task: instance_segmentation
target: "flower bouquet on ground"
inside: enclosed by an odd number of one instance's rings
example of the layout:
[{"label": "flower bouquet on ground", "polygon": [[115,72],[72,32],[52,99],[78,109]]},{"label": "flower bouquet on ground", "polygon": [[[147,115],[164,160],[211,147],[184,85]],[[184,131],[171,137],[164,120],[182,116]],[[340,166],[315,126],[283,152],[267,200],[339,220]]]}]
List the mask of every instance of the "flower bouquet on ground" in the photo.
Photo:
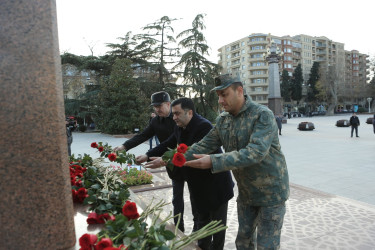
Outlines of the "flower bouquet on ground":
[{"label": "flower bouquet on ground", "polygon": [[108,143],[103,144],[105,143],[100,142],[98,143],[94,142],[90,144],[92,148],[97,148],[100,153],[100,157],[103,157],[107,158],[112,162],[116,162],[120,164],[121,165],[126,163],[128,164],[132,164],[135,162],[135,158],[134,154],[130,154],[125,151],[126,150],[121,151],[113,152],[112,147],[108,145]]},{"label": "flower bouquet on ground", "polygon": [[[183,249],[194,241],[208,236],[214,234],[227,228],[228,227],[218,224],[222,223],[214,221],[197,231],[188,236],[180,238],[176,238],[178,227],[178,223],[174,233],[166,228],[168,221],[174,218],[170,213],[168,217],[162,220],[160,216],[164,206],[168,204],[161,200],[156,204],[152,206],[153,200],[145,209],[141,215],[138,213],[136,204],[134,202],[126,201],[121,213],[116,216],[115,220],[106,222],[104,229],[100,231],[97,235],[84,234],[79,240],[80,246],[84,249],[103,249],[99,247],[105,244],[106,247],[113,247],[110,249],[126,249],[130,250],[147,249]],[[147,224],[149,220],[150,225]]]},{"label": "flower bouquet on ground", "polygon": [[185,164],[186,160],[184,154],[190,148],[185,144],[182,143],[178,145],[176,149],[170,149],[162,155],[162,160],[165,162],[167,167],[168,167],[172,172],[175,165],[177,167],[181,167]]}]

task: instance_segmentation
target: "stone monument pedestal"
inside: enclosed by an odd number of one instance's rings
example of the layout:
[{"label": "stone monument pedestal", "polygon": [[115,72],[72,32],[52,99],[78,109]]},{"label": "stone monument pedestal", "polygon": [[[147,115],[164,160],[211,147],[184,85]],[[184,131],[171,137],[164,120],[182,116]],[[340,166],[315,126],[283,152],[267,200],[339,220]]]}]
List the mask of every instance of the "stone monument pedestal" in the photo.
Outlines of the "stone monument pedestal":
[{"label": "stone monument pedestal", "polygon": [[282,114],[282,98],[269,98],[268,101],[268,105],[269,109],[271,109],[274,113],[274,115],[277,115]]},{"label": "stone monument pedestal", "polygon": [[64,249],[74,246],[75,242],[74,223],[74,216],[69,171],[69,165],[61,70],[61,61],[58,43],[56,8],[56,3],[52,0],[24,0],[18,1],[2,0],[0,10],[0,22],[1,26],[0,45],[0,118],[0,146],[0,219],[1,223],[0,232],[1,238],[0,249]]}]

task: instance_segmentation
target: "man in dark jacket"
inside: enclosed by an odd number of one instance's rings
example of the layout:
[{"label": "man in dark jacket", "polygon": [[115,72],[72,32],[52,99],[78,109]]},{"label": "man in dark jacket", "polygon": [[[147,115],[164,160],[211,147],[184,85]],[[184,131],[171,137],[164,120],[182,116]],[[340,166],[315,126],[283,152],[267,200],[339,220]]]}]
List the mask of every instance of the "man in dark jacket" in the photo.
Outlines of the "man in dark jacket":
[{"label": "man in dark jacket", "polygon": [[[225,171],[219,174],[212,174],[210,170],[204,170],[185,167],[179,168],[175,166],[173,170],[182,171],[187,181],[190,195],[198,215],[198,229],[202,228],[211,221],[215,220],[220,221],[226,226],[228,201],[234,196],[233,189],[234,184],[231,175],[230,171]],[[200,141],[212,128],[212,124],[206,119],[195,113],[194,105],[191,99],[187,98],[181,98],[172,102],[172,108],[173,118],[177,125],[172,136],[158,146],[146,153],[149,157],[159,155],[165,152],[170,148],[176,148],[177,144],[183,143],[189,146],[196,142]],[[225,230],[198,241],[198,246],[202,249],[223,249],[225,241]],[[146,167],[155,168],[159,167],[165,164],[160,158],[151,158],[155,160],[146,164]],[[211,153],[221,153],[220,146],[216,151]]]},{"label": "man in dark jacket", "polygon": [[[139,134],[128,140],[122,145],[114,148],[114,151],[125,150],[127,151],[133,148],[155,136],[162,142],[168,139],[169,136],[173,134],[174,129],[176,126],[171,112],[171,108],[170,97],[168,93],[164,91],[160,91],[152,94],[151,99],[151,103],[157,116],[151,119],[148,126]],[[173,191],[173,197],[174,215],[179,213],[183,214],[183,210],[184,204],[183,195],[184,179],[181,173],[176,173],[172,174],[169,170],[167,175],[172,179]],[[136,156],[137,163],[146,162],[148,159],[147,155]],[[180,222],[179,229],[184,233],[184,224]],[[161,156],[161,154],[157,156]]]},{"label": "man in dark jacket", "polygon": [[351,132],[351,137],[353,137],[353,131],[354,129],[356,133],[356,137],[360,137],[358,135],[358,127],[360,124],[359,118],[356,115],[356,113],[353,113],[352,117],[350,118]]}]

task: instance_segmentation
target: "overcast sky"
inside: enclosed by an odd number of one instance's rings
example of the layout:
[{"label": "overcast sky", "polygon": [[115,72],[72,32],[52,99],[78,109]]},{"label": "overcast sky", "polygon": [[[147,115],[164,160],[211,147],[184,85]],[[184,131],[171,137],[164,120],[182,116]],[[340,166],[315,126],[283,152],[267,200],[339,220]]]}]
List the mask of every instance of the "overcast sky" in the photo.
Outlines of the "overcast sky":
[{"label": "overcast sky", "polygon": [[214,1],[196,0],[183,1],[175,0],[140,0],[136,1],[124,0],[57,0],[57,9],[60,53],[68,52],[78,55],[90,55],[89,46],[94,46],[94,56],[104,55],[108,51],[105,43],[120,43],[119,37],[123,37],[129,30],[136,34],[142,32],[141,28],[165,16],[172,18],[182,18],[173,24],[176,34],[191,27],[191,23],[197,14],[207,14],[204,20],[206,27],[204,33],[208,44],[211,48],[210,57],[212,61],[217,62],[218,48],[229,43],[247,36],[253,33],[270,33],[277,36],[305,34],[313,36],[325,36],[334,41],[345,43],[345,50],[357,49],[360,53],[375,54],[375,32],[373,31],[374,21],[373,15],[375,4],[375,0],[290,0],[286,1],[278,0],[232,0],[226,1],[218,0]]}]

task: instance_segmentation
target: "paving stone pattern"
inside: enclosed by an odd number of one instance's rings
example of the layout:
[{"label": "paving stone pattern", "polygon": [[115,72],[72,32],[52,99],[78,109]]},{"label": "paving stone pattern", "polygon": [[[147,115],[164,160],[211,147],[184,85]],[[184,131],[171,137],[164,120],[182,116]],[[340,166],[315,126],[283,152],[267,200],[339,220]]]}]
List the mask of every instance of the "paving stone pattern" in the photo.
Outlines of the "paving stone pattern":
[{"label": "paving stone pattern", "polygon": [[[359,129],[359,138],[350,138],[350,128],[339,128],[335,126],[337,120],[349,118],[351,114],[347,115],[305,118],[295,118],[289,119],[287,124],[283,124],[282,135],[280,139],[283,152],[286,156],[291,182],[291,194],[287,204],[287,211],[285,217],[281,240],[281,249],[375,249],[375,167],[373,155],[375,151],[375,136],[372,131],[372,126],[365,123],[366,119],[372,115],[359,115],[361,122]],[[95,133],[74,133],[74,141],[72,147],[74,153],[88,153],[94,157],[100,156],[89,146],[92,141],[100,141],[107,142],[113,146],[121,145],[126,139]],[[134,193],[138,198],[146,203],[153,198],[165,200],[171,202],[172,196],[172,188],[166,186],[171,184],[165,172],[153,173],[158,181],[154,186],[164,186],[163,188]],[[229,203],[227,229],[225,249],[235,249],[234,243],[237,232],[237,213],[235,197]],[[185,225],[186,233],[190,233],[192,229],[192,220],[188,190],[185,185]],[[303,121],[313,122],[316,129],[312,131],[301,131],[297,130],[298,124]],[[146,143],[128,151],[136,155],[145,153],[149,147]],[[172,204],[165,208],[165,215],[172,211]],[[235,196],[239,193],[235,187]]]}]

